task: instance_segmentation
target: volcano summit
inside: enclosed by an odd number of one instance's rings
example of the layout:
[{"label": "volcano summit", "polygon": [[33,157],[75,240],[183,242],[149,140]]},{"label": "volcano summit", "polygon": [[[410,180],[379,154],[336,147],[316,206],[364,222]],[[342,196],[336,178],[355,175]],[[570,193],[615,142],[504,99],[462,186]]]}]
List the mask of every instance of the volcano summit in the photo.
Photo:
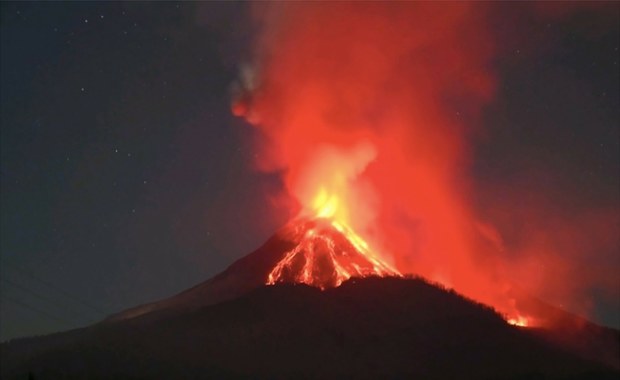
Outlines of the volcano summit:
[{"label": "volcano summit", "polygon": [[286,253],[269,274],[267,284],[271,285],[284,282],[303,283],[323,289],[338,286],[344,281],[352,277],[383,276],[396,276],[401,274],[370,252],[366,243],[349,228],[337,222],[326,219],[316,219],[312,220],[300,220],[292,223],[288,228],[288,238],[292,241],[297,243],[295,247]]}]

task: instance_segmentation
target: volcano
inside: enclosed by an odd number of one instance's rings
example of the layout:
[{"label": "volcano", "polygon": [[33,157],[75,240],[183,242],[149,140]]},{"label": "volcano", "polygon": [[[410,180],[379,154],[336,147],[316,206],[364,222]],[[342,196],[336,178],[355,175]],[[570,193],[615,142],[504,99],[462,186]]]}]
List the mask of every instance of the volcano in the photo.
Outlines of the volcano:
[{"label": "volcano", "polygon": [[[234,263],[222,273],[173,297],[120,312],[93,326],[46,336],[14,340],[0,345],[1,375],[3,379],[33,378],[38,379],[143,378],[152,379],[189,378],[423,378],[428,379],[479,378],[581,378],[614,379],[618,377],[620,336],[618,331],[580,320],[557,329],[513,327],[494,310],[420,278],[402,275],[369,249],[362,239],[345,226],[324,218],[299,218],[287,224],[257,250]],[[556,315],[564,321],[577,321],[577,317],[556,309]],[[553,308],[539,302],[538,308]]]}]

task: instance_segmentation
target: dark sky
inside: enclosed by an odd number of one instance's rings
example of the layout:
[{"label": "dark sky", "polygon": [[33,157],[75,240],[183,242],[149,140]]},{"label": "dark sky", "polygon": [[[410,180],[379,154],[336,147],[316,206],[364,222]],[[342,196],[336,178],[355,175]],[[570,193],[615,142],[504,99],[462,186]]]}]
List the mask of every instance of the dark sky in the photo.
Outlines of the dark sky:
[{"label": "dark sky", "polygon": [[[90,324],[125,308],[171,295],[215,275],[235,260],[258,247],[287,218],[285,210],[269,201],[281,188],[278,177],[254,172],[251,168],[253,129],[230,114],[230,86],[250,51],[253,29],[248,25],[246,4],[193,3],[1,3],[1,271],[0,340],[67,329]],[[534,195],[541,181],[560,194],[558,204],[601,205],[618,214],[620,157],[619,148],[618,6],[613,6],[605,12],[575,11],[565,18],[534,16],[507,5],[497,9],[497,32],[501,53],[495,63],[500,79],[497,96],[487,108],[483,119],[489,132],[476,143],[473,178],[487,190],[518,183]],[[595,321],[620,327],[618,305],[595,297]],[[618,266],[618,251],[599,256],[611,266]],[[523,170],[544,163],[542,171]]]}]

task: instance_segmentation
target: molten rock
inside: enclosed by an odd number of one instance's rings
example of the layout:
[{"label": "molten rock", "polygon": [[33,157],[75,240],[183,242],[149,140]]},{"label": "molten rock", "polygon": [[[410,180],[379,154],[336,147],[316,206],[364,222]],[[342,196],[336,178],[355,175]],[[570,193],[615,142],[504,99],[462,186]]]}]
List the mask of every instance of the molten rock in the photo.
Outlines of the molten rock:
[{"label": "molten rock", "polygon": [[270,285],[283,282],[303,283],[323,289],[338,286],[344,281],[352,277],[383,276],[400,276],[400,273],[369,251],[366,243],[348,227],[335,221],[321,218],[308,220],[303,219],[292,222],[285,231],[283,238],[296,243],[293,249],[285,253],[283,257],[270,272],[266,283]]}]

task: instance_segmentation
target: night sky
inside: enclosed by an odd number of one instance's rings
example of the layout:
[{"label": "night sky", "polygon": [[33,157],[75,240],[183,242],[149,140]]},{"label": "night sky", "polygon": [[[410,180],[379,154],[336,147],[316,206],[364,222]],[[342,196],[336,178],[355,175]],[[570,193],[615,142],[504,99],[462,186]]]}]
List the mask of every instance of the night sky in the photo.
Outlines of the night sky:
[{"label": "night sky", "polygon": [[[238,76],[239,66],[250,58],[254,28],[250,25],[247,5],[242,3],[66,3],[1,3],[1,271],[0,340],[85,326],[126,308],[169,296],[216,275],[238,258],[254,250],[289,218],[284,205],[271,201],[283,189],[278,176],[255,172],[252,166],[257,131],[230,113],[231,85]],[[617,218],[620,203],[619,92],[619,4],[599,9],[574,9],[561,15],[532,14],[516,4],[497,6],[495,27],[500,53],[494,63],[499,81],[496,98],[486,107],[482,119],[486,132],[476,137],[472,174],[482,204],[502,203],[497,194],[508,194],[517,187],[524,211],[543,202],[562,219],[571,219],[573,210],[606,209]],[[593,288],[594,321],[620,328],[619,305]],[[594,256],[604,266],[620,269],[617,233],[611,248]],[[505,238],[510,249],[510,229],[527,222],[527,212],[522,215],[496,216],[495,220],[509,232]]]}]

